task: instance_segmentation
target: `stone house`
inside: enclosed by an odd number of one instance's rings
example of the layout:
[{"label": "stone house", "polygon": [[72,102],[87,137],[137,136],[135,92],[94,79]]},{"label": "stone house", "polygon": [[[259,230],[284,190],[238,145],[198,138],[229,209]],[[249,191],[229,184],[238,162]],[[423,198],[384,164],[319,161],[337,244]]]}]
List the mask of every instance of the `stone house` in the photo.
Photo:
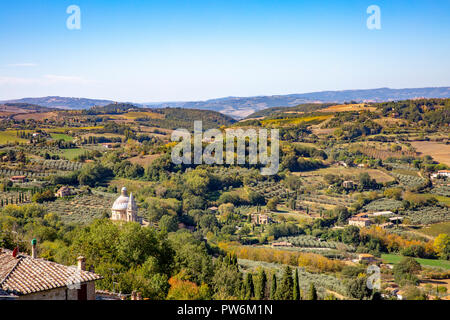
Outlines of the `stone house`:
[{"label": "stone house", "polygon": [[18,252],[18,250],[11,251],[6,249],[0,248],[0,300],[4,299],[21,300],[95,300],[95,282],[103,277],[99,275],[85,270],[85,257],[78,257],[78,266],[74,266],[70,267],[42,259],[36,257],[36,249],[34,243],[32,257]]}]

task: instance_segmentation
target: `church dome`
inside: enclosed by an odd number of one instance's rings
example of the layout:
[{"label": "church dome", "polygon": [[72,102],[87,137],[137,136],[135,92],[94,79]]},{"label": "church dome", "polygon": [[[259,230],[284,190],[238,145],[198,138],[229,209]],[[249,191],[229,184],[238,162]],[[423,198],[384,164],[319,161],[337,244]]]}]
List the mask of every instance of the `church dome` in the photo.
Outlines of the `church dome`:
[{"label": "church dome", "polygon": [[116,199],[114,203],[113,202],[112,210],[119,210],[117,211],[127,210],[129,199],[127,192],[127,190],[124,186],[121,191],[121,195]]}]

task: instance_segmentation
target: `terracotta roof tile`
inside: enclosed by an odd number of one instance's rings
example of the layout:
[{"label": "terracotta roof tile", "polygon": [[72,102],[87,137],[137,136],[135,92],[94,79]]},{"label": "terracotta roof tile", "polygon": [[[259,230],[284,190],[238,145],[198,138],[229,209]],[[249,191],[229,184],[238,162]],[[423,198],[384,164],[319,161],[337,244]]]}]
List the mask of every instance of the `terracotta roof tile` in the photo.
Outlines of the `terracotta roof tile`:
[{"label": "terracotta roof tile", "polygon": [[42,259],[34,259],[29,256],[20,253],[16,258],[12,256],[12,252],[8,250],[3,249],[0,253],[0,292],[5,292],[9,294],[23,295],[62,287],[77,283],[84,283],[101,279],[101,276],[91,272],[85,271],[78,271],[76,266],[69,267]]}]

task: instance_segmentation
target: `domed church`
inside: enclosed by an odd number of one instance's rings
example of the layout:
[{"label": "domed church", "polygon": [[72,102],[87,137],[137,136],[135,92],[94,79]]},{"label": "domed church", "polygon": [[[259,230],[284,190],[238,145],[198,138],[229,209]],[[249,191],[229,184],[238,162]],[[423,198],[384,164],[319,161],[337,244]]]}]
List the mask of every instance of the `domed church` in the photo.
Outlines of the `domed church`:
[{"label": "domed church", "polygon": [[116,199],[112,207],[111,212],[112,212],[111,219],[117,221],[136,222],[140,222],[137,213],[137,206],[134,198],[132,193],[128,196],[126,187],[123,187],[121,191],[121,195]]}]

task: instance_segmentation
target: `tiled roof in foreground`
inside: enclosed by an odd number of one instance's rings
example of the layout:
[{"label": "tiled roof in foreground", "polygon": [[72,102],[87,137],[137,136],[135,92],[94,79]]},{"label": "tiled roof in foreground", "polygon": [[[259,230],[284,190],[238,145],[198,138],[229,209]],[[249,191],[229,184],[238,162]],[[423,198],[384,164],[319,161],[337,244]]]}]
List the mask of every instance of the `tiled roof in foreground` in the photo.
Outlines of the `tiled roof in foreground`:
[{"label": "tiled roof in foreground", "polygon": [[4,294],[24,295],[53,289],[67,286],[73,284],[80,283],[84,283],[101,279],[101,276],[91,272],[85,271],[78,271],[76,267],[69,267],[42,259],[34,259],[28,255],[20,254],[13,258],[12,251],[0,248],[0,293]]}]

